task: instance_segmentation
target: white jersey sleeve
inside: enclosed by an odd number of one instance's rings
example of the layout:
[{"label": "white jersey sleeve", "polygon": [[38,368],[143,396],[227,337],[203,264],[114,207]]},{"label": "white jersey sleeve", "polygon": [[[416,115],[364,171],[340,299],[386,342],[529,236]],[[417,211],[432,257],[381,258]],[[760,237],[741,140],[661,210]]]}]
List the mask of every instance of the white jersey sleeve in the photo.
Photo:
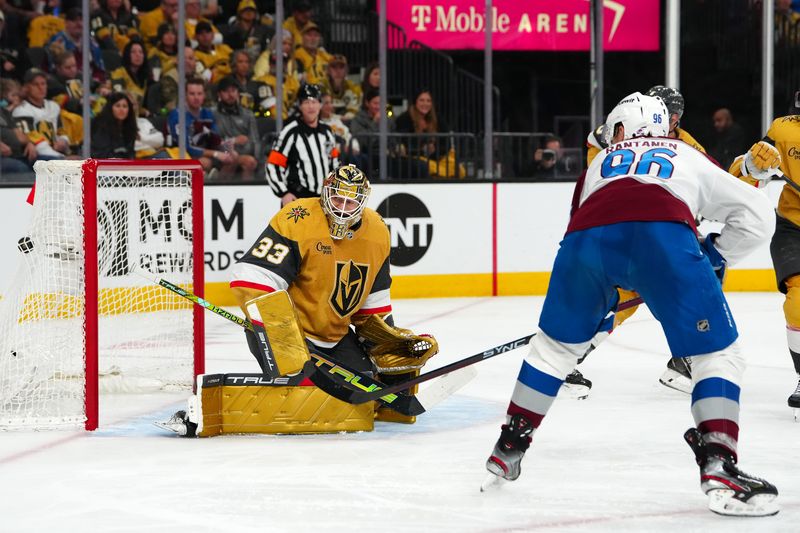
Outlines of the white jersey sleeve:
[{"label": "white jersey sleeve", "polygon": [[724,223],[724,227],[714,245],[729,264],[735,264],[762,242],[774,230],[774,219],[770,201],[763,192],[742,182],[718,167],[702,153],[679,140],[658,138],[638,138],[619,142],[603,150],[588,168],[578,202],[578,208],[595,195],[613,183],[626,180],[659,187],[670,194],[664,195],[672,204],[674,199],[684,204],[695,218],[699,215],[707,219]]}]

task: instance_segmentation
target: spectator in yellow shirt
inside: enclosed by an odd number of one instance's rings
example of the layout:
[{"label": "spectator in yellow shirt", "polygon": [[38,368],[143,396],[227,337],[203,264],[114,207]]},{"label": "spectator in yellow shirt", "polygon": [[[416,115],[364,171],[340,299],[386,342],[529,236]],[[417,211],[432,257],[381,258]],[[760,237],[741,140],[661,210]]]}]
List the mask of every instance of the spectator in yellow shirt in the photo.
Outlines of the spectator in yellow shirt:
[{"label": "spectator in yellow shirt", "polygon": [[302,32],[309,23],[314,23],[311,21],[312,13],[312,8],[310,2],[303,0],[294,2],[292,9],[292,15],[284,21],[283,27],[292,33],[294,44],[299,47],[302,40]]},{"label": "spectator in yellow shirt", "polygon": [[198,61],[202,63],[212,73],[211,82],[215,83],[231,73],[231,67],[230,63],[232,51],[228,45],[224,44],[214,44],[214,34],[210,23],[202,21],[197,24],[195,36],[198,44],[195,50],[195,55]]},{"label": "spectator in yellow shirt", "polygon": [[145,43],[149,46],[156,43],[159,27],[165,23],[170,23],[174,24],[177,20],[178,0],[162,0],[160,7],[148,12],[143,13],[139,15],[139,31]]},{"label": "spectator in yellow shirt", "polygon": [[324,48],[320,46],[322,35],[318,26],[314,22],[310,22],[302,29],[302,46],[295,49],[295,58],[302,70],[301,76],[306,83],[313,84],[321,84],[327,75],[326,66],[332,57]]}]

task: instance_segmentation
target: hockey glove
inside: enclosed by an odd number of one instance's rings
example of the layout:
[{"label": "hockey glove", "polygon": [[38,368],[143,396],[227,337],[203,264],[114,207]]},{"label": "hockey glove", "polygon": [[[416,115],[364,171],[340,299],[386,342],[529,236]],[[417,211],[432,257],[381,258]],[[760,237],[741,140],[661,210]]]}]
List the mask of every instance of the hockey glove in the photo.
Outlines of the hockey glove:
[{"label": "hockey glove", "polygon": [[369,355],[380,374],[399,374],[421,369],[424,364],[438,352],[438,344],[435,338],[429,335],[416,335],[410,330],[389,326],[379,315],[372,315],[369,319],[356,329],[356,333],[369,345]]},{"label": "hockey glove", "polygon": [[700,244],[701,249],[703,253],[708,259],[713,269],[716,276],[718,277],[720,284],[723,284],[726,274],[727,266],[727,262],[714,246],[714,241],[719,237],[719,233],[709,233]]},{"label": "hockey glove", "polygon": [[753,145],[745,155],[742,164],[742,174],[758,181],[757,187],[761,188],[773,178],[783,176],[780,170],[781,156],[776,147],[764,141],[759,141]]}]

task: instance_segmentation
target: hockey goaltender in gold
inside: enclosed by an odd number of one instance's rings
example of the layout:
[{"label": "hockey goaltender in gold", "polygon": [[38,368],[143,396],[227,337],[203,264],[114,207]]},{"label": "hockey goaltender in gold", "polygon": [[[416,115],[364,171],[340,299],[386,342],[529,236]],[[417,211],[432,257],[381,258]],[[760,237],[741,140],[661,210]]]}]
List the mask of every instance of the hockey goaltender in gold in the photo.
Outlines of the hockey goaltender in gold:
[{"label": "hockey goaltender in gold", "polygon": [[[298,372],[309,358],[307,345],[357,371],[370,374],[387,384],[411,379],[439,349],[435,338],[394,327],[390,295],[389,230],[379,215],[365,205],[371,191],[365,174],[352,164],[332,171],[323,182],[321,198],[303,198],[287,204],[275,215],[255,243],[233,268],[230,286],[249,319],[264,325],[281,377],[273,379],[259,375],[206,375],[201,379],[197,397],[190,398],[188,412],[179,411],[170,420],[159,425],[183,435],[209,436],[224,433],[318,433],[372,430],[374,419],[413,424],[416,419],[381,407],[376,410],[374,402],[352,405],[339,401],[315,387]],[[263,364],[254,334],[246,330],[248,345],[259,364]]]}]

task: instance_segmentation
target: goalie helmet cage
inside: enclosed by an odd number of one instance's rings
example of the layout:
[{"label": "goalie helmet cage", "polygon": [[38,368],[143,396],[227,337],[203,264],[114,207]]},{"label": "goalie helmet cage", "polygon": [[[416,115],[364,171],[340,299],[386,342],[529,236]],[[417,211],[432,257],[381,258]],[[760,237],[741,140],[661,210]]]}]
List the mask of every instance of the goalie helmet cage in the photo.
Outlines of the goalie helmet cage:
[{"label": "goalie helmet cage", "polygon": [[82,161],[48,161],[35,163],[36,191],[30,228],[20,241],[21,265],[10,289],[3,295],[0,328],[0,428],[11,429],[23,428],[42,429],[80,425],[91,431],[99,426],[99,391],[136,392],[190,389],[204,370],[204,312],[134,273],[135,268],[163,274],[202,297],[204,284],[203,261],[203,171],[197,160],[91,160]]}]

